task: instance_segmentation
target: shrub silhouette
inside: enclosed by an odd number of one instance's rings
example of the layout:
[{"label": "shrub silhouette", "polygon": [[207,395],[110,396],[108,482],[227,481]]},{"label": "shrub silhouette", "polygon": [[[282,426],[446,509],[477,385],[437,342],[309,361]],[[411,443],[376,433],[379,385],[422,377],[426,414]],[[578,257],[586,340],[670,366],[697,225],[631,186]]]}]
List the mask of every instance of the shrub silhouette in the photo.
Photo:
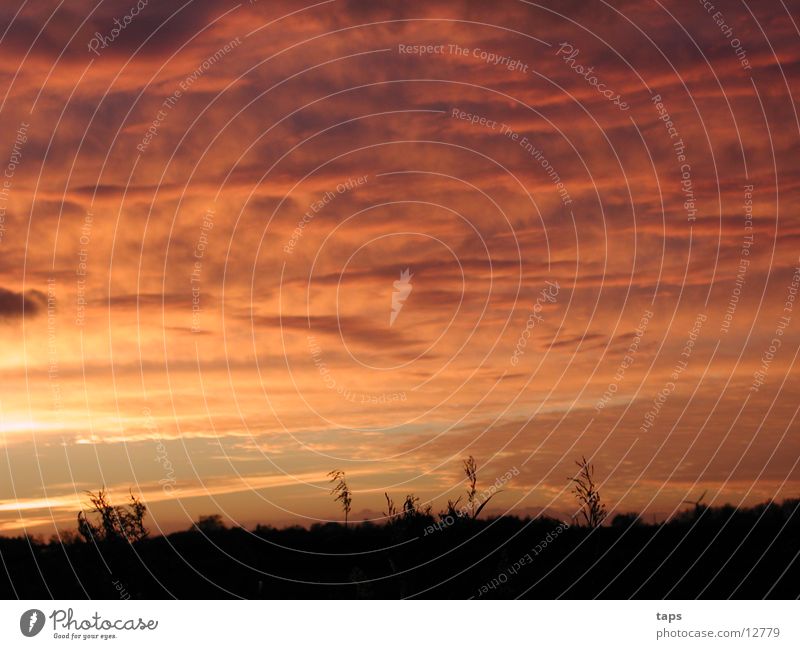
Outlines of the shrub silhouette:
[{"label": "shrub silhouette", "polygon": [[107,542],[123,540],[132,543],[146,539],[149,533],[145,527],[143,521],[148,507],[130,491],[130,503],[123,506],[113,506],[104,487],[96,493],[86,492],[92,507],[90,511],[99,521],[93,523],[84,511],[80,511],[77,516],[78,522],[78,531],[85,540],[95,542],[103,541]]}]

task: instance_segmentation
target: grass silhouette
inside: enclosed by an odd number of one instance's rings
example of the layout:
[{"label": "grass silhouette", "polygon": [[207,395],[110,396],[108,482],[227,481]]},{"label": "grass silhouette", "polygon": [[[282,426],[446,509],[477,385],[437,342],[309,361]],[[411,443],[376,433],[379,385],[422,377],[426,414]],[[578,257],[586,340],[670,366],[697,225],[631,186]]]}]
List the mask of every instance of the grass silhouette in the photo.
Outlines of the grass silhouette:
[{"label": "grass silhouette", "polygon": [[225,526],[219,515],[203,516],[186,531],[151,537],[142,523],[147,508],[133,496],[127,506],[113,506],[104,490],[90,496],[94,510],[79,516],[79,532],[45,541],[31,537],[0,538],[0,596],[7,598],[119,598],[115,583],[123,583],[132,598],[438,598],[711,598],[797,598],[800,594],[800,499],[768,502],[750,508],[712,507],[693,500],[692,507],[667,521],[648,523],[637,513],[618,514],[608,521],[594,476],[594,467],[581,457],[578,475],[571,479],[578,502],[580,526],[549,517],[478,516],[487,501],[477,504],[477,465],[471,457],[463,463],[468,485],[465,506],[453,501],[438,516],[414,494],[407,494],[399,510],[387,493],[386,523],[348,522],[353,495],[342,472],[332,472],[333,494],[344,509],[345,523],[314,524],[310,528],[257,526],[253,530]]},{"label": "grass silhouette", "polygon": [[334,470],[329,473],[330,482],[336,484],[331,490],[331,495],[336,495],[335,501],[340,502],[345,516],[345,527],[347,527],[349,515],[351,510],[352,494],[347,484],[344,471]]},{"label": "grass silhouette", "polygon": [[579,513],[588,528],[600,527],[607,515],[607,510],[601,499],[599,489],[594,479],[594,465],[589,463],[583,456],[580,461],[574,462],[579,468],[578,476],[569,478],[573,485],[573,492],[580,505]]}]

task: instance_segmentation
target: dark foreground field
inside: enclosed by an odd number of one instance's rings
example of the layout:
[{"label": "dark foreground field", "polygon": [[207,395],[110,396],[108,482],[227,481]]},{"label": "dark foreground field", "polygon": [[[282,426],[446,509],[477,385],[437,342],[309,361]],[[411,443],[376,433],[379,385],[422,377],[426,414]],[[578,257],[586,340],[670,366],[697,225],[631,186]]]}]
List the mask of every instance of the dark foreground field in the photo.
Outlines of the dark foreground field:
[{"label": "dark foreground field", "polygon": [[418,513],[396,519],[389,525],[355,524],[289,528],[224,529],[212,518],[198,529],[129,543],[116,539],[96,543],[75,539],[68,543],[40,543],[27,538],[1,538],[0,596],[4,598],[279,598],[684,598],[797,598],[800,594],[800,517],[797,500],[745,509],[699,507],[666,524],[645,525],[632,516],[618,516],[609,524],[593,530],[542,518],[534,520],[509,517],[485,520],[461,519],[442,525],[440,519]]}]

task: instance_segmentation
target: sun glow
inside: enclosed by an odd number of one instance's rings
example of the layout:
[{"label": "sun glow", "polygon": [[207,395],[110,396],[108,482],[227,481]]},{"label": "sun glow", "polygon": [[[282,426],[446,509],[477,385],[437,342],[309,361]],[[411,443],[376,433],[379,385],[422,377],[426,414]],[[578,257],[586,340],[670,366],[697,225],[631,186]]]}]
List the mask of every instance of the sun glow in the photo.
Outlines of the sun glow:
[{"label": "sun glow", "polygon": [[0,418],[0,434],[6,435],[5,434],[25,432],[32,432],[36,430],[41,430],[43,427],[32,419],[30,418]]}]

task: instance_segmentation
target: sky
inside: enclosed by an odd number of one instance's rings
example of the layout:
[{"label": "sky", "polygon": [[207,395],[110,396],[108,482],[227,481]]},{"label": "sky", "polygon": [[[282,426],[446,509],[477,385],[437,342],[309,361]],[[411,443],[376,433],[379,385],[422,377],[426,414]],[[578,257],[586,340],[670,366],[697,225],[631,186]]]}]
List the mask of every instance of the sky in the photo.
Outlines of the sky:
[{"label": "sky", "polygon": [[147,502],[152,533],[186,529],[198,516],[219,513],[228,525],[301,524],[343,519],[329,492],[328,472],[343,469],[353,493],[351,520],[382,520],[386,493],[397,502],[412,493],[439,511],[465,491],[462,460],[472,454],[479,465],[479,490],[500,491],[484,512],[570,516],[577,509],[568,483],[581,456],[590,459],[610,513],[637,511],[665,519],[706,491],[704,503],[744,505],[799,495],[798,386],[800,242],[797,93],[800,55],[797,2],[420,2],[98,2],[10,2],[0,7],[0,346],[0,534],[47,534],[72,527],[89,491],[105,486],[118,503],[132,491]]}]

